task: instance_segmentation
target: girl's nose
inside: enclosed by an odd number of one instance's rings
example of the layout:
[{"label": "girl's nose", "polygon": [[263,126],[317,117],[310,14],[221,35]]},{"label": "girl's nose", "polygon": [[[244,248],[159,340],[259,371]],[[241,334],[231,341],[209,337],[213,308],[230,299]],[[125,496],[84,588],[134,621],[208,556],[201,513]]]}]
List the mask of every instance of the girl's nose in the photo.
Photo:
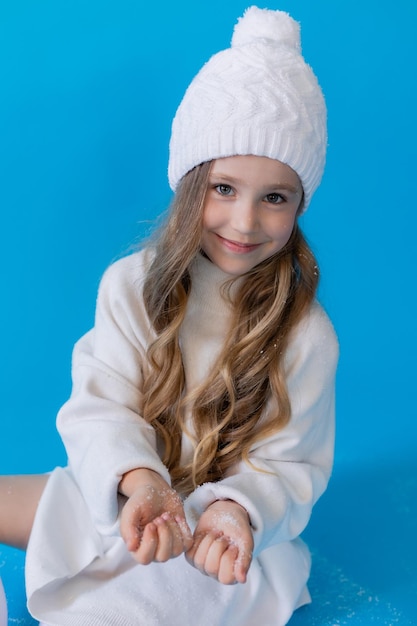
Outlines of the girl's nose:
[{"label": "girl's nose", "polygon": [[233,212],[232,225],[235,230],[243,234],[249,234],[258,231],[258,213],[256,203],[251,200],[242,200],[237,202]]}]

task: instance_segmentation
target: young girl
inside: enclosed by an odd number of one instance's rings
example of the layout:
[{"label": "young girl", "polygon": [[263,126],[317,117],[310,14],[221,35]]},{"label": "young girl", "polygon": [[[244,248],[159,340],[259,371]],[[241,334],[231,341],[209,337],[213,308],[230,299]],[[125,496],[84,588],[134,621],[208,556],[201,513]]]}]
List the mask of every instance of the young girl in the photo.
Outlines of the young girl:
[{"label": "young girl", "polygon": [[58,415],[58,428],[68,452],[69,467],[56,469],[48,476],[3,478],[0,484],[0,540],[27,548],[26,574],[29,611],[43,624],[65,626],[189,626],[278,626],[286,624],[297,607],[311,600],[306,585],[310,568],[309,552],[299,536],[307,524],[313,506],[326,487],[332,467],[334,430],[334,381],[338,350],[332,325],[315,298],[318,275],[317,264],[297,224],[298,216],[307,208],[323,173],[326,145],[326,109],[317,80],[301,56],[298,25],[285,13],[250,7],[235,28],[231,48],[214,55],[193,80],[174,118],[170,148],[169,181],[176,193],[168,220],[156,243],[111,265],[100,284],[94,328],[76,344],[73,359],[73,393]]}]

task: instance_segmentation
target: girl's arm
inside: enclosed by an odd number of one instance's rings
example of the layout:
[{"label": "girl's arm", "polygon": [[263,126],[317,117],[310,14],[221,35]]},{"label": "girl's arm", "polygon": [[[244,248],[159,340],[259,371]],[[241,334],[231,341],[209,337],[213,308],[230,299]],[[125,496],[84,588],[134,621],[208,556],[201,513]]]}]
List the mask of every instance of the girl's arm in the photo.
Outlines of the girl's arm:
[{"label": "girl's arm", "polygon": [[149,323],[141,296],[141,285],[147,264],[146,253],[138,253],[125,258],[111,266],[104,275],[99,288],[94,329],[81,339],[74,348],[72,373],[73,387],[71,397],[58,414],[57,424],[68,455],[69,465],[88,505],[95,525],[103,533],[118,533],[118,513],[126,501],[118,492],[120,482],[125,474],[137,468],[153,470],[169,487],[170,481],[169,475],[158,454],[154,429],[144,421],[140,414],[141,406],[142,371],[147,345],[152,338]]},{"label": "girl's arm", "polygon": [[335,374],[338,356],[338,346],[336,336],[329,320],[319,305],[315,305],[310,314],[297,329],[287,355],[288,386],[292,409],[292,416],[288,425],[269,438],[254,445],[250,457],[251,464],[242,461],[223,481],[202,485],[186,500],[186,509],[197,522],[212,503],[219,500],[234,500],[248,512],[254,540],[254,555],[274,544],[294,539],[301,533],[307,524],[314,504],[326,488],[332,468],[334,443],[334,392]]}]

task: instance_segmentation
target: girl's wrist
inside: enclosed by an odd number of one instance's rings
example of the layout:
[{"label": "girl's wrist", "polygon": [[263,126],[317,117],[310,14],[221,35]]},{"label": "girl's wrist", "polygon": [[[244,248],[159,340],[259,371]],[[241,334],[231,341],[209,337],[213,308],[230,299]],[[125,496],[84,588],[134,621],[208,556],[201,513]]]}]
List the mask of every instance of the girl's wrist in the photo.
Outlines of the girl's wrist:
[{"label": "girl's wrist", "polygon": [[156,476],[161,477],[156,472],[150,469],[146,468],[136,468],[125,473],[120,480],[118,488],[118,492],[122,495],[129,498],[135,491],[138,487],[153,480]]},{"label": "girl's wrist", "polygon": [[237,510],[239,510],[246,515],[249,522],[250,524],[250,517],[248,511],[241,504],[236,501],[232,499],[226,498],[228,499],[220,499],[216,500],[210,504],[208,508],[212,507],[214,505],[220,504],[220,506],[222,505],[227,507],[228,504],[233,505],[239,509]]}]

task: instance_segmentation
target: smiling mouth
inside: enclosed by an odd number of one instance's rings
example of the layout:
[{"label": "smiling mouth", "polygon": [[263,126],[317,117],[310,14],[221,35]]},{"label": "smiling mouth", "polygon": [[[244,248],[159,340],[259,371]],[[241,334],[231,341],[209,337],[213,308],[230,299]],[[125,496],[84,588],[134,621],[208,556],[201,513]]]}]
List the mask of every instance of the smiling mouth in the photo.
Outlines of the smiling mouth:
[{"label": "smiling mouth", "polygon": [[224,246],[228,249],[232,251],[237,253],[246,254],[251,252],[257,249],[261,244],[259,243],[247,243],[239,242],[227,239],[219,235],[217,237]]}]

